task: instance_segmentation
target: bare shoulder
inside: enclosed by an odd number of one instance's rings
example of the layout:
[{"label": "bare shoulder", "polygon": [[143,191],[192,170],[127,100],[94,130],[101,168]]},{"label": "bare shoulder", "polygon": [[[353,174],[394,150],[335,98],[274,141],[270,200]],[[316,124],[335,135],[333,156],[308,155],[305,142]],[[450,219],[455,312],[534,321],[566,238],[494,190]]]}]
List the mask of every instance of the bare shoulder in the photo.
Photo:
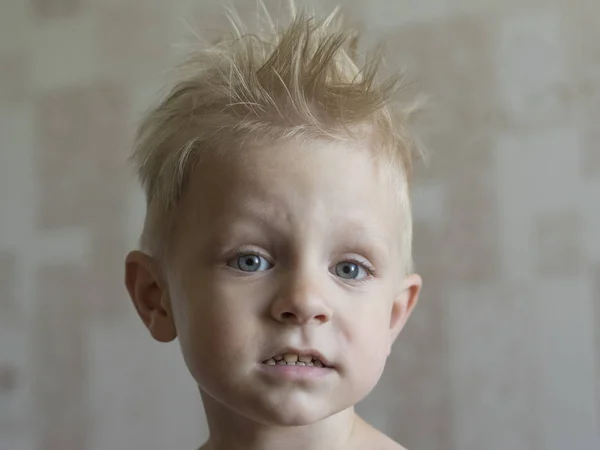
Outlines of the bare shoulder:
[{"label": "bare shoulder", "polygon": [[378,436],[373,439],[371,448],[375,450],[407,450],[402,446],[398,443],[383,433],[377,430]]},{"label": "bare shoulder", "polygon": [[356,449],[365,450],[408,450],[382,432],[366,422],[362,421],[361,427],[362,429],[362,437],[360,446]]}]

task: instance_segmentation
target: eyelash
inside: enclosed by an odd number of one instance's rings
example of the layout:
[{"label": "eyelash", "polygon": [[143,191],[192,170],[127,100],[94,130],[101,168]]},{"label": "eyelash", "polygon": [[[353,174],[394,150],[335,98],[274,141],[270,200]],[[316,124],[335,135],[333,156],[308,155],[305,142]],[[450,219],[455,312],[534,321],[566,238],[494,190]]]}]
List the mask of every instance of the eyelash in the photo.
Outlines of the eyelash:
[{"label": "eyelash", "polygon": [[269,263],[273,265],[274,264],[270,258],[264,253],[253,249],[248,249],[243,248],[236,250],[234,256],[233,254],[233,258],[238,258],[242,256],[252,255],[257,256],[259,256],[265,258]]},{"label": "eyelash", "polygon": [[[346,258],[335,264],[337,264],[345,262],[353,263],[363,267],[370,277],[375,277],[378,275],[377,274],[374,268],[369,264],[364,261],[360,260],[356,258]],[[357,280],[360,281],[364,281],[362,280]],[[364,279],[366,280],[368,277]]]}]

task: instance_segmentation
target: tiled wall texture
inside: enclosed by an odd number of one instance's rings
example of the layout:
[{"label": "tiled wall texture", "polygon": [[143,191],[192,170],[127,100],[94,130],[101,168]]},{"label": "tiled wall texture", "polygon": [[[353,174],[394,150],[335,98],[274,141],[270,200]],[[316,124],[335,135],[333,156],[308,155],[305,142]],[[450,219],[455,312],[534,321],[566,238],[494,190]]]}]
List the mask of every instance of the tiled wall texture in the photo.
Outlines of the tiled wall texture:
[{"label": "tiled wall texture", "polygon": [[[407,67],[409,77],[433,98],[417,127],[432,156],[429,168],[419,167],[414,193],[416,263],[426,282],[421,302],[397,344],[380,385],[358,409],[372,422],[412,450],[600,450],[600,3],[596,0],[371,0],[342,2],[370,39],[387,37],[391,63]],[[153,342],[136,316],[122,285],[124,254],[137,240],[144,211],[143,199],[126,161],[135,123],[157,93],[171,64],[181,55],[181,42],[191,41],[190,27],[211,36],[224,22],[218,0],[4,0],[0,6],[0,430],[0,450],[194,449],[207,436],[201,404],[175,344],[161,345]],[[253,14],[255,2],[239,1],[242,16]]]}]

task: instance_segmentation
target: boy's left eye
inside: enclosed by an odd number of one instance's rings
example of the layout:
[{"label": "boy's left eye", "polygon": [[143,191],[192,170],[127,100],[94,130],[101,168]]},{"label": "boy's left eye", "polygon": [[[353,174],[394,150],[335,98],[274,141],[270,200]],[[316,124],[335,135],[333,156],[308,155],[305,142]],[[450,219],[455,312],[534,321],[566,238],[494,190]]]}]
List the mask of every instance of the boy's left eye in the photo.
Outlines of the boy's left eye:
[{"label": "boy's left eye", "polygon": [[227,266],[228,265],[242,271],[247,272],[255,272],[268,270],[272,267],[271,263],[264,257],[253,253],[239,255],[227,262]]},{"label": "boy's left eye", "polygon": [[335,267],[335,274],[341,278],[352,280],[361,280],[365,278],[369,275],[368,271],[360,264],[350,261],[344,261],[339,263]]}]

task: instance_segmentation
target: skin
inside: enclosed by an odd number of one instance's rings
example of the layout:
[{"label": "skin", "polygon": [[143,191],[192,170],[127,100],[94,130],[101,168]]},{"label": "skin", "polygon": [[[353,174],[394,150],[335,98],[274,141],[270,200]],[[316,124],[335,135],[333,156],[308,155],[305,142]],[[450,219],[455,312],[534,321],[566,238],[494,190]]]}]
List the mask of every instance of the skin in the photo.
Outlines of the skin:
[{"label": "skin", "polygon": [[[237,158],[207,157],[192,175],[180,206],[168,261],[162,263],[139,251],[132,251],[126,258],[126,285],[137,311],[154,338],[165,343],[178,337],[185,362],[200,389],[211,435],[202,450],[264,450],[284,448],[294,450],[347,449],[399,449],[403,448],[359,418],[353,407],[369,393],[380,378],[391,347],[416,304],[421,287],[421,278],[415,274],[402,274],[397,200],[366,144],[314,142],[248,148]],[[263,362],[284,346],[318,349],[334,367],[323,378],[291,380],[265,375]]]}]

